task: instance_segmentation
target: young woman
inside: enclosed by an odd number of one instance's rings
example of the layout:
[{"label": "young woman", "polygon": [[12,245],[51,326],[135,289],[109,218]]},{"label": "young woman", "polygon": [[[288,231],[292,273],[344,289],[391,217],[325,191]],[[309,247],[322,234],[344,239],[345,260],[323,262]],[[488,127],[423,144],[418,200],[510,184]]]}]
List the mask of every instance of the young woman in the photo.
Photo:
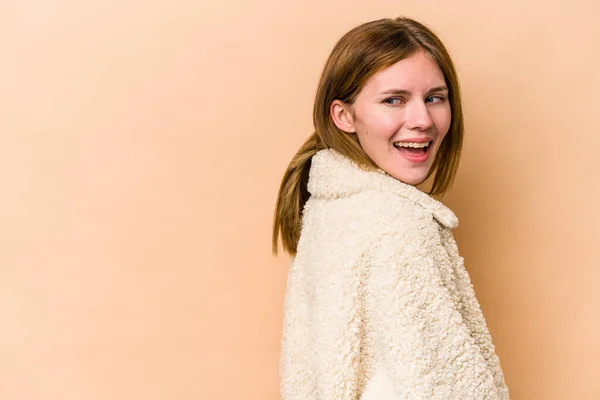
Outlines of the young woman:
[{"label": "young woman", "polygon": [[[426,26],[407,18],[377,20],[356,27],[340,39],[324,67],[314,103],[314,132],[293,158],[283,177],[275,212],[273,243],[275,253],[280,236],[284,249],[294,257],[288,275],[280,369],[282,400],[495,399],[509,399],[501,367],[474,291],[450,230],[459,223],[453,212],[431,196],[445,193],[453,181],[460,157],[463,134],[463,121],[458,81],[452,61],[440,40]],[[416,188],[432,175],[429,194]]]}]

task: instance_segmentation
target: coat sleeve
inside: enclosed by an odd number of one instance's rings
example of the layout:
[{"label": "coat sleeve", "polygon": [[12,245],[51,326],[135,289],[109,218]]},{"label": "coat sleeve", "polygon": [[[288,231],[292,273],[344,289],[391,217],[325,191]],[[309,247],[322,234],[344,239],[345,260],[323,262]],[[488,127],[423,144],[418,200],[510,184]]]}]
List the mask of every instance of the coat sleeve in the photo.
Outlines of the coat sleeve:
[{"label": "coat sleeve", "polygon": [[464,259],[460,257],[456,243],[453,236],[450,231],[445,231],[443,239],[448,253],[454,261],[452,265],[453,274],[459,296],[460,310],[463,320],[470,330],[475,341],[481,350],[493,375],[500,394],[498,397],[504,400],[509,399],[508,389],[505,382],[503,373],[499,359],[495,352],[495,347],[484,316],[478,301],[469,275],[464,266]]},{"label": "coat sleeve", "polygon": [[338,262],[345,256],[341,255],[336,259],[332,258],[330,262],[324,262],[313,268],[313,263],[299,263],[293,266],[288,277],[282,347],[280,363],[281,395],[282,400],[315,400],[319,399],[356,400],[360,375],[359,362],[361,324],[359,294],[360,277],[357,270],[358,265],[354,263]]},{"label": "coat sleeve", "polygon": [[429,235],[425,235],[415,227],[403,232],[401,236],[391,235],[383,238],[374,245],[365,260],[366,276],[364,280],[364,303],[370,356],[375,365],[371,380],[367,384],[361,400],[408,398],[422,399],[437,398],[494,398],[481,393],[495,391],[487,366],[455,306],[454,295],[448,288],[440,269],[439,249]]}]

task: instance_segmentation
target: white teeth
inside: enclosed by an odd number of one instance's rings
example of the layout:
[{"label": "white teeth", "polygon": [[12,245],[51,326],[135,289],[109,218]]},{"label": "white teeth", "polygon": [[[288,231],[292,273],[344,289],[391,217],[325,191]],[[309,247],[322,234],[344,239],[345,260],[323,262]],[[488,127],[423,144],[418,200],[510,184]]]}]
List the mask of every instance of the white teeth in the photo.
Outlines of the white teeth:
[{"label": "white teeth", "polygon": [[429,146],[431,142],[418,143],[410,142],[397,142],[393,144],[396,147],[404,147],[419,148],[423,148]]}]

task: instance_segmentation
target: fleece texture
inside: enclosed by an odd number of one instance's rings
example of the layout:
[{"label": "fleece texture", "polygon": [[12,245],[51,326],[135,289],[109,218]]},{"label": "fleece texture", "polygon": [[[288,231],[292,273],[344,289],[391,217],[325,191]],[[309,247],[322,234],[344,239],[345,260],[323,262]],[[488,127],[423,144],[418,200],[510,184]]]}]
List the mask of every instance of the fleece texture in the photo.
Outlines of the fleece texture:
[{"label": "fleece texture", "polygon": [[425,193],[388,175],[383,171],[366,171],[336,151],[329,149],[318,152],[312,159],[308,187],[311,195],[304,209],[301,234],[297,254],[289,266],[280,364],[281,396],[285,400],[510,399],[497,355],[469,277],[450,230],[459,223],[452,211]]}]

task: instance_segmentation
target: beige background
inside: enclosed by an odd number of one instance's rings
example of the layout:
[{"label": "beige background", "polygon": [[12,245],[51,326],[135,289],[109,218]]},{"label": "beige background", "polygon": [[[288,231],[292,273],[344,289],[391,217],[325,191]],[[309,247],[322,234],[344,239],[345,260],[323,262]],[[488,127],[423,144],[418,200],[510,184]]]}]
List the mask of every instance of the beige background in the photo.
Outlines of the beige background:
[{"label": "beige background", "polygon": [[277,365],[287,258],[270,256],[270,225],[277,186],[287,162],[311,130],[312,100],[320,70],[336,39],[356,24],[381,17],[407,15],[427,23],[439,33],[455,59],[462,83],[466,113],[466,139],[463,162],[454,189],[445,200],[462,220],[456,235],[491,330],[513,399],[600,399],[600,306],[599,207],[600,28],[596,1],[422,2],[281,1],[103,0],[5,0],[0,3],[0,315],[0,399],[278,399]]}]

